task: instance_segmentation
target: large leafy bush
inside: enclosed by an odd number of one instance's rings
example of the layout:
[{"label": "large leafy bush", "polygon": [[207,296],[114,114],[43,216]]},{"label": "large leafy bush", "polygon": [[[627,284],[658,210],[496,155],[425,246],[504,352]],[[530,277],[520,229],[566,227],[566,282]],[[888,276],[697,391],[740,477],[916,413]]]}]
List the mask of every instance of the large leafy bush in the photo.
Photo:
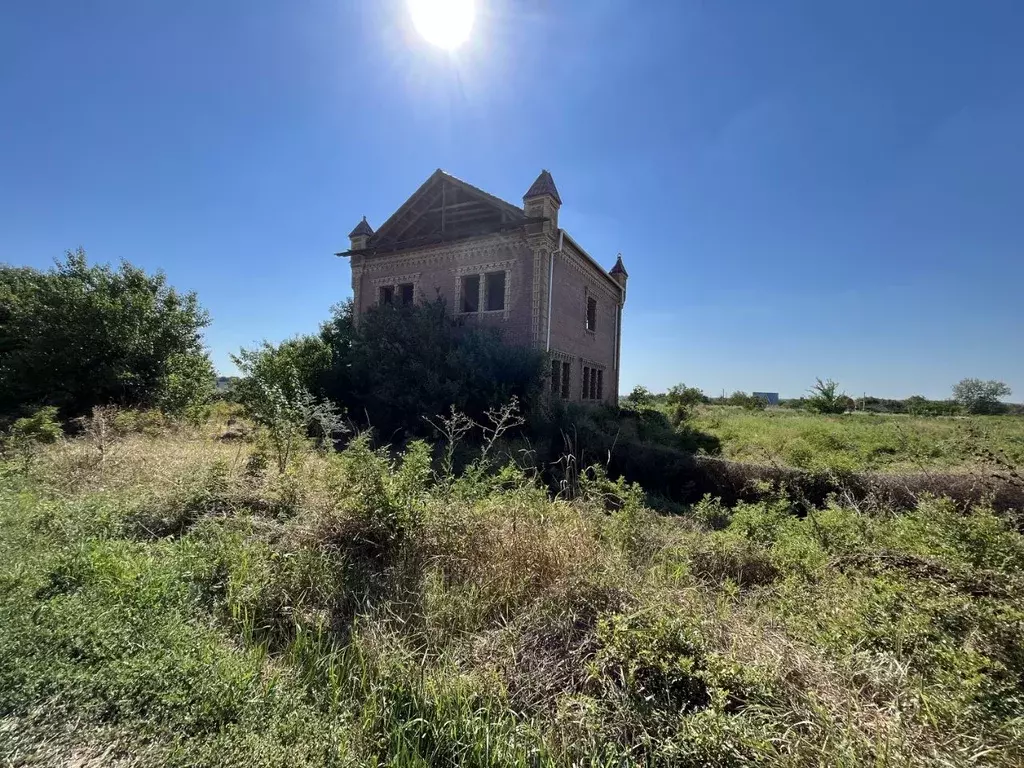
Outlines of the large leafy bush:
[{"label": "large leafy bush", "polygon": [[351,302],[337,306],[331,319],[322,327],[320,335],[295,338],[276,347],[266,344],[256,352],[244,352],[258,369],[258,377],[249,376],[238,384],[239,399],[244,402],[253,394],[257,377],[277,381],[287,389],[289,381],[339,405],[359,427],[373,427],[384,440],[428,434],[433,430],[426,420],[454,409],[480,420],[487,410],[515,399],[530,406],[542,391],[544,364],[541,352],[505,343],[497,330],[467,327],[449,314],[443,300],[413,306],[372,308],[354,322]]},{"label": "large leafy bush", "polygon": [[125,262],[117,270],[105,265],[88,265],[84,251],[70,252],[49,271],[0,265],[0,415],[13,415],[42,406],[56,406],[63,418],[82,416],[98,405],[161,406],[180,414],[207,400],[212,393],[215,375],[204,351],[200,333],[210,320],[193,293],[181,293],[169,286],[163,273],[151,275]]}]

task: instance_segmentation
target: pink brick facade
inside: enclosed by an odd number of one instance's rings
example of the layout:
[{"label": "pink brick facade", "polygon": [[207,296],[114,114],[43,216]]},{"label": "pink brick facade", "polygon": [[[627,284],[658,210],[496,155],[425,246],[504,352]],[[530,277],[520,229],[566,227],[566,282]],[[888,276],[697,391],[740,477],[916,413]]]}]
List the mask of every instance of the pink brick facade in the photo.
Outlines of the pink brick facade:
[{"label": "pink brick facade", "polygon": [[[556,364],[550,388],[553,396],[581,402],[616,402],[618,391],[622,311],[625,299],[626,275],[620,260],[610,275],[557,226],[557,213],[561,203],[549,173],[544,171],[524,198],[524,208],[514,207],[438,170],[375,234],[364,219],[351,235],[352,249],[343,255],[350,257],[353,297],[358,313],[386,299],[388,289],[398,296],[400,287],[412,285],[414,301],[429,301],[439,296],[468,323],[499,327],[506,342],[543,349]],[[485,306],[483,284],[476,282],[496,273],[504,273],[504,299]],[[481,284],[478,310],[463,314],[460,298],[465,287]]]}]

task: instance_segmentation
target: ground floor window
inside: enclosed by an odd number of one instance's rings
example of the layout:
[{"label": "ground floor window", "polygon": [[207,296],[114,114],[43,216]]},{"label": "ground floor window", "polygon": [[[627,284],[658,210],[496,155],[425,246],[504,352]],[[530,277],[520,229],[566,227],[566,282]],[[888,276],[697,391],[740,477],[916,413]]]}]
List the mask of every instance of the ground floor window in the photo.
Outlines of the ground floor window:
[{"label": "ground floor window", "polygon": [[584,365],[582,371],[582,390],[581,399],[586,400],[603,400],[603,384],[604,370],[599,368]]},{"label": "ground floor window", "polygon": [[558,360],[551,360],[551,381],[550,388],[551,394],[557,397],[561,395],[561,374],[562,362]]}]

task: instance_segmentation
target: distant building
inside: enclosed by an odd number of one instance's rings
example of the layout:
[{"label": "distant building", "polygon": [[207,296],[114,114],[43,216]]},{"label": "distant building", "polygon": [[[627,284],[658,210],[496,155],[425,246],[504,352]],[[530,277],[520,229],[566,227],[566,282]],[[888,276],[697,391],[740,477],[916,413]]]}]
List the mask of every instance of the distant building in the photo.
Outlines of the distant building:
[{"label": "distant building", "polygon": [[753,392],[752,396],[766,401],[768,405],[773,406],[779,405],[780,400],[778,392]]}]

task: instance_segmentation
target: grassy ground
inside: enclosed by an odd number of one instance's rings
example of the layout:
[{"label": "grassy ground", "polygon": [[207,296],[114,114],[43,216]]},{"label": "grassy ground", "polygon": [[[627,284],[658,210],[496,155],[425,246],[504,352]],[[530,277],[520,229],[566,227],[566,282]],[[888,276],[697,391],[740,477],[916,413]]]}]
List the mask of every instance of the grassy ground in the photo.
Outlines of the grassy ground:
[{"label": "grassy ground", "polygon": [[709,500],[682,518],[658,518],[640,504],[640,493],[599,480],[583,482],[575,500],[552,500],[528,478],[510,469],[495,477],[434,478],[424,449],[415,446],[398,462],[357,443],[335,457],[307,454],[285,476],[265,467],[248,443],[222,443],[197,433],[152,436],[64,442],[0,469],[0,760],[10,764],[145,765],[629,765],[728,766],[754,763],[801,766],[1020,765],[1024,759],[1024,536],[983,508],[965,516],[934,500],[904,517],[837,506],[798,520],[783,500],[727,510]]},{"label": "grassy ground", "polygon": [[956,417],[920,417],[863,413],[825,416],[787,409],[770,409],[757,413],[730,406],[703,406],[694,422],[694,427],[719,437],[724,457],[757,463],[774,462],[800,468],[910,472],[937,470],[966,471],[992,465],[991,454],[1003,457],[1013,464],[1024,464],[1024,418],[1016,416]]}]

